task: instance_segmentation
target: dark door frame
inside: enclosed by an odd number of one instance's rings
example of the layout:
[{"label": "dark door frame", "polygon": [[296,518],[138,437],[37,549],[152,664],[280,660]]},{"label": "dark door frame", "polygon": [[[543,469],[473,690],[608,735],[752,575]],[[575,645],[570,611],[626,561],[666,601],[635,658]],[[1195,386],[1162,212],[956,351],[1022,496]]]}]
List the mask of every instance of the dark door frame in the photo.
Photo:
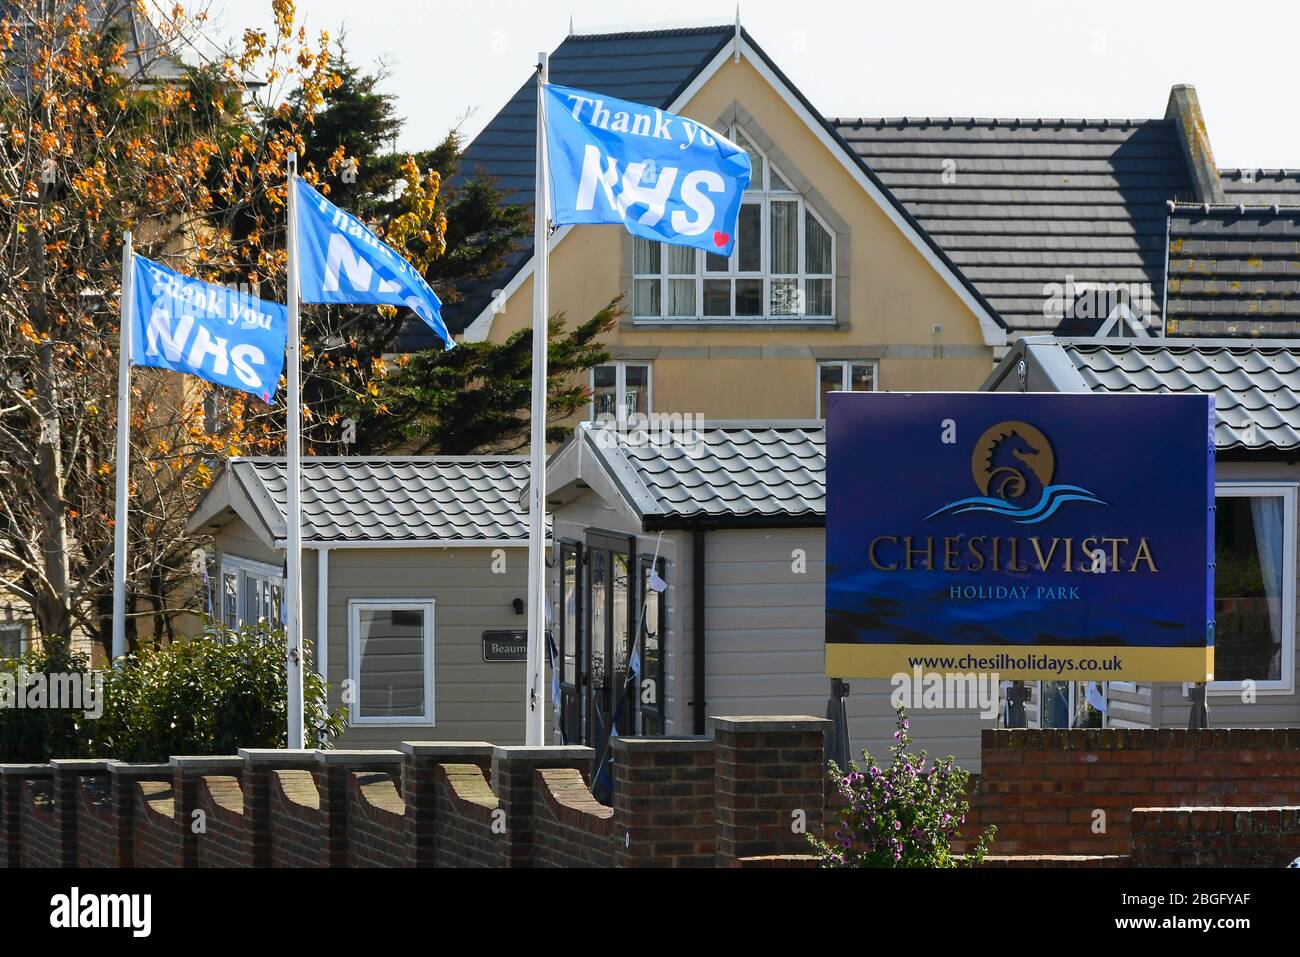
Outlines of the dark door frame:
[{"label": "dark door frame", "polygon": [[[583,551],[586,573],[583,577],[582,595],[585,638],[580,666],[584,672],[583,692],[586,697],[586,719],[583,731],[585,743],[595,748],[599,759],[607,743],[609,729],[618,713],[618,734],[635,733],[635,714],[628,709],[636,699],[626,691],[624,675],[615,670],[615,642],[622,640],[625,660],[630,652],[631,631],[635,628],[634,612],[637,607],[637,559],[635,535],[588,528],[584,535]],[[593,554],[604,552],[606,564],[606,582],[603,612],[605,627],[603,636],[596,636],[593,629],[591,591]],[[626,555],[628,580],[625,634],[615,636],[613,628],[614,616],[614,553]],[[602,641],[605,666],[605,686],[598,692],[591,678],[591,657],[597,640]],[[605,715],[605,727],[598,729],[596,723],[597,708]],[[623,707],[619,707],[619,694],[624,694]]]}]

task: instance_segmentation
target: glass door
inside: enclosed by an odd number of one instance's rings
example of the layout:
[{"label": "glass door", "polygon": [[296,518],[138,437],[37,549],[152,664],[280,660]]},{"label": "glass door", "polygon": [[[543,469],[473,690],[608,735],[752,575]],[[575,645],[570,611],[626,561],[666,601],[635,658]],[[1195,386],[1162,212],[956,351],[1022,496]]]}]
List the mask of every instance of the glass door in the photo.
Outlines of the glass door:
[{"label": "glass door", "polygon": [[581,650],[587,674],[585,743],[595,750],[598,762],[592,787],[598,797],[607,798],[612,781],[608,750],[611,730],[622,736],[635,733],[635,691],[626,681],[631,643],[632,613],[635,586],[633,540],[629,537],[589,532],[584,549],[587,567],[586,586],[583,592],[587,620],[586,639]]}]

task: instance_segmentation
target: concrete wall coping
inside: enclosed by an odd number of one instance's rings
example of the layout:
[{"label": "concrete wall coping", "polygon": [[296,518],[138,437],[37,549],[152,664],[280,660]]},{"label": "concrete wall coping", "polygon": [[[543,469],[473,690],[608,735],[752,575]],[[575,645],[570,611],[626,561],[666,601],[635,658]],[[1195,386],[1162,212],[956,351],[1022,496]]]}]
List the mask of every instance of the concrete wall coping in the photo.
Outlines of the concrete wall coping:
[{"label": "concrete wall coping", "polygon": [[321,750],[316,752],[317,763],[324,766],[340,766],[360,768],[377,767],[389,767],[403,764],[404,758],[402,752],[394,750]]},{"label": "concrete wall coping", "polygon": [[708,725],[713,731],[721,730],[733,733],[813,732],[824,732],[832,726],[828,719],[804,715],[777,716],[771,715],[762,716],[713,716],[708,719]]},{"label": "concrete wall coping", "polygon": [[132,763],[113,760],[108,762],[108,770],[111,775],[125,777],[170,776],[173,770],[172,765],[163,763]]},{"label": "concrete wall coping", "polygon": [[236,771],[242,769],[244,763],[239,759],[231,756],[211,755],[200,755],[196,756],[172,756],[168,764],[171,768],[186,772],[208,772],[213,773],[225,771]]},{"label": "concrete wall coping", "polygon": [[1196,805],[1143,807],[1133,807],[1132,814],[1228,812],[1237,813],[1262,813],[1272,811],[1300,811],[1300,805],[1288,805],[1278,804],[1245,806],[1203,804]]},{"label": "concrete wall coping", "polygon": [[471,756],[491,756],[496,746],[488,742],[478,741],[455,742],[404,741],[399,746],[401,751],[406,755],[414,757]]},{"label": "concrete wall coping", "polygon": [[594,748],[583,746],[495,746],[492,752],[494,759],[521,761],[567,761],[580,760],[587,761],[594,760],[595,752]]},{"label": "concrete wall coping", "polygon": [[16,777],[52,777],[54,772],[52,767],[48,764],[27,763],[0,764],[0,775]]},{"label": "concrete wall coping", "polygon": [[239,758],[246,765],[285,769],[314,768],[317,764],[317,750],[297,749],[250,749],[240,748],[238,752]]},{"label": "concrete wall coping", "polygon": [[656,753],[661,752],[707,752],[713,750],[715,742],[711,737],[705,736],[677,737],[620,737],[613,740],[611,745],[614,752]]},{"label": "concrete wall coping", "polygon": [[53,759],[48,763],[56,770],[81,771],[107,771],[110,761],[109,759]]}]

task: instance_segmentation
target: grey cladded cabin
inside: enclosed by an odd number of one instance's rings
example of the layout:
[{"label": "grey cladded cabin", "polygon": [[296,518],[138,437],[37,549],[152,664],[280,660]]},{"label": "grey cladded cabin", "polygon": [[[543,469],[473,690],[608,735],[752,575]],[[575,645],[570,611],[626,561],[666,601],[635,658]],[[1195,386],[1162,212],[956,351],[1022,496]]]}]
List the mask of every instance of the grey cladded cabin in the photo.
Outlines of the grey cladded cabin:
[{"label": "grey cladded cabin", "polygon": [[[1215,444],[1215,679],[1207,688],[1210,727],[1300,727],[1300,695],[1297,688],[1297,490],[1300,486],[1300,344],[1294,341],[1191,338],[1070,338],[1029,337],[1019,340],[984,385],[985,390],[1111,394],[1203,392],[1214,396],[1216,409]],[[1104,689],[1106,726],[1126,728],[1187,727],[1191,686],[1170,682],[1109,682]],[[1085,689],[1073,682],[1034,682],[1030,726],[1061,727],[1080,711]],[[1170,299],[1170,314],[1174,314],[1178,299]]]},{"label": "grey cladded cabin", "polygon": [[[343,747],[394,747],[402,740],[487,740],[502,744],[523,743],[523,663],[517,633],[525,629],[528,517],[520,498],[530,470],[522,456],[386,458],[305,458],[303,464],[303,634],[320,652],[307,664],[328,677],[331,707],[348,706],[348,728],[337,744]],[[189,529],[209,532],[215,541],[214,616],[231,625],[280,619],[285,541],[286,468],[283,458],[231,459],[196,508]]]},{"label": "grey cladded cabin", "polygon": [[[820,420],[782,422],[713,422],[671,439],[618,441],[609,431],[585,422],[551,458],[546,475],[556,553],[552,585],[558,608],[555,626],[561,664],[561,717],[567,742],[590,744],[601,754],[610,732],[685,735],[705,733],[708,714],[824,714],[831,686],[824,672],[825,542],[825,427]],[[926,710],[911,717],[914,742],[934,755],[954,755],[966,767],[979,768],[980,730],[994,725],[971,710]],[[856,759],[864,747],[882,757],[893,740],[894,716],[888,679],[851,680],[847,707],[851,753]],[[640,680],[626,680],[633,637],[644,616]],[[668,588],[660,592],[650,587],[652,567]]]}]

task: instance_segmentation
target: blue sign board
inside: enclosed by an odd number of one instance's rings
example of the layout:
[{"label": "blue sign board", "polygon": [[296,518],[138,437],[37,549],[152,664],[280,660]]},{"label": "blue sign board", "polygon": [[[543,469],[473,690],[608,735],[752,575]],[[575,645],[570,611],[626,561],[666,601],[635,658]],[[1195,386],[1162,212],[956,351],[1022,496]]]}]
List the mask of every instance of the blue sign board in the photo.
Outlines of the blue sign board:
[{"label": "blue sign board", "polygon": [[1007,679],[1205,681],[1213,672],[1213,608],[1214,404],[1211,396],[984,393],[832,393],[827,402],[827,518],[826,673],[835,677],[887,677],[902,672],[995,672]]}]

